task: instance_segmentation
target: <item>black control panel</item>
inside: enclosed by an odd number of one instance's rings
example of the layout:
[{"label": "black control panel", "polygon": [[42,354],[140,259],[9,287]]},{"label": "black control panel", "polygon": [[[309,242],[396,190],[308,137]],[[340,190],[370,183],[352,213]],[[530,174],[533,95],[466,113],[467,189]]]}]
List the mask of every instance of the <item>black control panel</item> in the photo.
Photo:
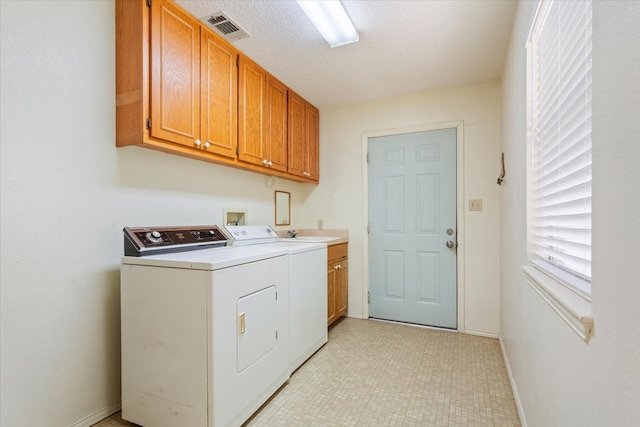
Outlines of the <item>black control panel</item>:
[{"label": "black control panel", "polygon": [[134,228],[126,227],[123,229],[124,235],[124,251],[126,256],[140,256],[165,253],[178,252],[199,249],[206,247],[227,246],[227,238],[216,225],[210,226],[176,227],[146,227]]}]

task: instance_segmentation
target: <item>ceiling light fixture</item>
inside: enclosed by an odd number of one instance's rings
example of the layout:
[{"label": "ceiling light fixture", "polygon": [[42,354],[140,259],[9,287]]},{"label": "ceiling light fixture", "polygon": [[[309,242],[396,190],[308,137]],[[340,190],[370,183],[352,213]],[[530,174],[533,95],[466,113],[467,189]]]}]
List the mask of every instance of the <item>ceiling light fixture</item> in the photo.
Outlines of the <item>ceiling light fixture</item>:
[{"label": "ceiling light fixture", "polygon": [[326,0],[322,1],[302,0],[297,0],[298,4],[313,23],[331,47],[335,47],[359,41],[359,35],[339,0]]}]

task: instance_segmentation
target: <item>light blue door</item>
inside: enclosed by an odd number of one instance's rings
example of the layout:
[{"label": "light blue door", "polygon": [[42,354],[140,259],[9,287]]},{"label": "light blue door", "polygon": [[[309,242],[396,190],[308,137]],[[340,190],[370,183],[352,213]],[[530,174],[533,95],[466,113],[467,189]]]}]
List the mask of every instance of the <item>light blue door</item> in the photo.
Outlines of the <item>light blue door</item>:
[{"label": "light blue door", "polygon": [[455,329],[457,324],[456,234],[456,128],[372,138],[368,140],[369,163],[368,167],[369,233],[369,267],[370,317]]}]

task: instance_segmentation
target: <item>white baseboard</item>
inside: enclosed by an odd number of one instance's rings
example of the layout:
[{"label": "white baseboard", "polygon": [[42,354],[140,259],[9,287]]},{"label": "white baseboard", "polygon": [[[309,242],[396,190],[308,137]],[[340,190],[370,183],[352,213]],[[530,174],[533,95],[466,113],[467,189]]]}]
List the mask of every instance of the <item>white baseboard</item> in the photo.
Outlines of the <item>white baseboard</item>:
[{"label": "white baseboard", "polygon": [[498,338],[508,376],[518,413],[522,427],[527,427],[526,417],[525,417],[518,391],[513,378],[511,369],[510,365],[503,343],[502,339],[499,335]]},{"label": "white baseboard", "polygon": [[121,401],[118,401],[80,420],[69,426],[72,427],[89,427],[115,413],[121,409]]},{"label": "white baseboard", "polygon": [[492,332],[483,331],[479,331],[467,328],[464,332],[466,334],[484,337],[492,338],[497,339],[499,338],[499,334]]}]

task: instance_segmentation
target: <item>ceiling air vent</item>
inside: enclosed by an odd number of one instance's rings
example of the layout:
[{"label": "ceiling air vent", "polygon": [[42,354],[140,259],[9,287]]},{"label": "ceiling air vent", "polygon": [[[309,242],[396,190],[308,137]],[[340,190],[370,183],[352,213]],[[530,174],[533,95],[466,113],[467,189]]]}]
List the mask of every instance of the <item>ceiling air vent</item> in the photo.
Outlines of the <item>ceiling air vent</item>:
[{"label": "ceiling air vent", "polygon": [[200,18],[200,20],[228,41],[233,42],[250,36],[250,34],[236,23],[232,21],[229,17],[222,12],[216,12],[216,13]]}]

